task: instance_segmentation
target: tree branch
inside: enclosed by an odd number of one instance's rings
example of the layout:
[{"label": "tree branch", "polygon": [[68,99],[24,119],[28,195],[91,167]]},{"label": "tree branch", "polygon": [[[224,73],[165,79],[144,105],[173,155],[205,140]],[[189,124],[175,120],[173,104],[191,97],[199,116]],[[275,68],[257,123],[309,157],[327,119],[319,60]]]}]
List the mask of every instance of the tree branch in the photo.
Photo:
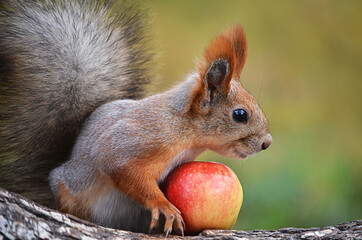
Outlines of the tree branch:
[{"label": "tree branch", "polygon": [[[150,235],[106,228],[97,225],[80,219],[70,215],[60,213],[56,211],[39,205],[23,197],[0,188],[0,239],[131,239],[142,239],[146,238],[150,239],[164,239],[163,235]],[[183,239],[277,239],[362,239],[362,219],[356,221],[340,224],[334,227],[312,228],[306,229],[288,228],[276,230],[260,230],[248,231],[222,230],[206,230],[197,236],[188,236]],[[175,236],[171,236],[170,239],[180,239],[183,237]]]}]

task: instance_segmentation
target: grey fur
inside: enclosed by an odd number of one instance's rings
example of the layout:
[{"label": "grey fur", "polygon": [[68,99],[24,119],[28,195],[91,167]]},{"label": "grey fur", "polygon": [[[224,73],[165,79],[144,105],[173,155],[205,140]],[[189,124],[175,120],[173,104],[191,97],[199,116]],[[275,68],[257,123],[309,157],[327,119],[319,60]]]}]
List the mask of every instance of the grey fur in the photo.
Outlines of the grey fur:
[{"label": "grey fur", "polygon": [[1,2],[0,13],[0,172],[0,186],[25,195],[42,204],[53,206],[50,193],[47,186],[47,176],[50,170],[68,158],[71,149],[84,121],[98,106],[115,99],[136,98],[143,96],[144,85],[150,81],[151,75],[149,69],[152,56],[148,46],[148,36],[143,12],[137,5],[127,1],[81,1],[49,0],[43,1],[11,0]]}]

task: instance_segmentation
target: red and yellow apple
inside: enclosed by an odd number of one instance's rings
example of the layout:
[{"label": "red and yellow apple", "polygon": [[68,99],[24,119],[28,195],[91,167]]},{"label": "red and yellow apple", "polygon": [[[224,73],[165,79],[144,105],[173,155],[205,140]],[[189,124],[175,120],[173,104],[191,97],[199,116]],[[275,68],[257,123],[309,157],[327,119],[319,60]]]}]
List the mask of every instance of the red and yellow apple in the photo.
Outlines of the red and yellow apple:
[{"label": "red and yellow apple", "polygon": [[233,171],[223,164],[212,162],[188,162],[174,169],[167,177],[163,186],[163,190],[166,198],[180,210],[186,226],[186,234],[194,234],[200,232],[205,229],[230,229],[235,223],[242,204],[243,196],[241,184]]}]

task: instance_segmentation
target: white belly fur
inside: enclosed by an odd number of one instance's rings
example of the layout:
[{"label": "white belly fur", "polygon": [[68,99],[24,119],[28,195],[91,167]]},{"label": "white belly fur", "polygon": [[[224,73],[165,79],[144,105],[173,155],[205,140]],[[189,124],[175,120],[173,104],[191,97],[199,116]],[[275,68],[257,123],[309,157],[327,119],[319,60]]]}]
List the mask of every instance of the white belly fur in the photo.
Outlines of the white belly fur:
[{"label": "white belly fur", "polygon": [[100,225],[113,228],[139,232],[148,232],[150,223],[150,213],[138,203],[128,197],[121,191],[115,188],[107,195],[99,198],[96,203],[93,207],[92,212],[92,217],[95,222]]}]

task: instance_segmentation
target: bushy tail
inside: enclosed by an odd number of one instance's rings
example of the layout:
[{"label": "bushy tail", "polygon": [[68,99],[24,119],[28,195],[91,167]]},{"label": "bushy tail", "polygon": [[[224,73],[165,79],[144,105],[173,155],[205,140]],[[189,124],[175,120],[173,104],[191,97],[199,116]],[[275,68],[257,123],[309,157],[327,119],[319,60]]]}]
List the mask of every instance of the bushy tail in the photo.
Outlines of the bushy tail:
[{"label": "bushy tail", "polygon": [[150,66],[152,55],[148,47],[148,37],[143,10],[138,6],[127,1],[94,1],[90,0],[76,1],[59,0],[29,1],[25,0],[19,1],[10,0],[0,4],[0,180],[0,186],[24,195],[44,205],[52,206],[51,196],[48,186],[47,177],[51,169],[66,160],[85,119],[99,106],[112,100],[127,98],[138,98],[142,96],[144,87],[151,77]]}]

